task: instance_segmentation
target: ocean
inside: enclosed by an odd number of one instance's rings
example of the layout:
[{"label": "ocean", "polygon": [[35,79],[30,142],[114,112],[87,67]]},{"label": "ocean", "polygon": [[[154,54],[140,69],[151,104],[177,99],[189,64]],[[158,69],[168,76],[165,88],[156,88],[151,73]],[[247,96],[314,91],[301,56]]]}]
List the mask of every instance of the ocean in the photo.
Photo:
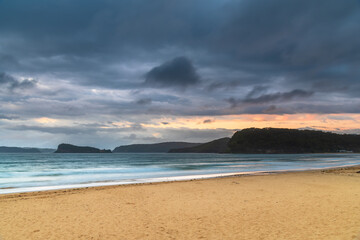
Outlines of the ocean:
[{"label": "ocean", "polygon": [[271,172],[317,169],[356,165],[360,165],[360,154],[230,154],[199,154],[181,153],[177,154],[159,153],[145,153],[81,154],[59,154],[49,153],[33,154],[29,153],[13,154],[0,153],[0,194],[14,193],[61,189],[98,186],[139,183],[184,180],[217,177],[238,174],[259,174]]}]

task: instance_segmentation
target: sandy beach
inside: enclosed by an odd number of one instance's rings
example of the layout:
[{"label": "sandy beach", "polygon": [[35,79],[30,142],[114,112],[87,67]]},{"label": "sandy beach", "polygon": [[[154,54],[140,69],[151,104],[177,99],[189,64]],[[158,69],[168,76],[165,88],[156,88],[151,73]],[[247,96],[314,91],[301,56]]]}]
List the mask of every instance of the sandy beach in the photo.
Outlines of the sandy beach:
[{"label": "sandy beach", "polygon": [[259,176],[242,176],[190,181],[90,188],[3,195],[0,196],[0,240],[15,239],[360,239],[360,172],[360,167],[341,169],[274,174]]}]

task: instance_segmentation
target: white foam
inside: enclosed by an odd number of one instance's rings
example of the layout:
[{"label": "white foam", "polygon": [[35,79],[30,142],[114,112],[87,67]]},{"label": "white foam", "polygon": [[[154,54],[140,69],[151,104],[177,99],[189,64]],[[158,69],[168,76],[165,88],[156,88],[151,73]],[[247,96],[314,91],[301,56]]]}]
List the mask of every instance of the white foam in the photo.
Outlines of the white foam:
[{"label": "white foam", "polygon": [[354,162],[354,164],[341,165],[325,167],[319,167],[290,169],[272,170],[269,169],[261,171],[234,172],[230,173],[219,173],[207,174],[191,175],[179,176],[165,177],[147,178],[143,178],[129,179],[117,181],[103,181],[82,183],[47,186],[22,187],[16,188],[6,188],[0,189],[0,194],[7,194],[16,193],[31,192],[68,189],[93,187],[106,186],[122,185],[142,183],[167,182],[177,181],[181,181],[212,178],[223,177],[238,175],[261,175],[273,173],[312,170],[323,169],[327,169],[337,167],[347,167],[359,164]]},{"label": "white foam", "polygon": [[32,192],[52,190],[72,189],[77,188],[95,187],[104,186],[123,185],[141,183],[165,182],[180,181],[192,180],[199,179],[203,179],[221,177],[232,176],[237,175],[256,174],[267,173],[264,171],[259,171],[257,172],[251,172],[229,173],[214,174],[194,175],[185,176],[165,177],[153,178],[139,179],[135,179],[119,181],[94,182],[90,183],[72,184],[66,185],[48,186],[26,187],[16,188],[0,189],[0,194],[20,193],[27,192]]}]

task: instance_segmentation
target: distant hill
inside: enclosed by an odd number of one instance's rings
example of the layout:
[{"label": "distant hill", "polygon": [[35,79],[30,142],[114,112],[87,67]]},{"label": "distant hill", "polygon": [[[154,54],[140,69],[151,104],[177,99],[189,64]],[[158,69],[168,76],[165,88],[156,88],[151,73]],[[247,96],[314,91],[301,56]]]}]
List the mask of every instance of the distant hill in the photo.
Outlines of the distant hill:
[{"label": "distant hill", "polygon": [[177,142],[163,142],[165,143],[147,144],[138,144],[126,145],[117,147],[112,151],[115,153],[167,153],[171,149],[184,148],[197,146],[201,144],[202,143],[197,143]]},{"label": "distant hill", "polygon": [[230,138],[227,137],[215,140],[193,147],[182,148],[178,149],[172,149],[168,152],[170,153],[225,153],[229,152],[228,145]]},{"label": "distant hill", "polygon": [[0,146],[0,153],[40,153],[40,150],[36,148],[28,148],[14,147],[10,147]]},{"label": "distant hill", "polygon": [[53,153],[57,150],[56,149],[48,148],[36,148],[42,153]]},{"label": "distant hill", "polygon": [[60,144],[55,152],[56,153],[111,153],[111,150],[101,150],[97,148],[85,146],[77,146],[69,144],[63,144]]},{"label": "distant hill", "polygon": [[248,128],[237,132],[233,135],[228,144],[231,153],[325,153],[348,152],[360,152],[360,135],[338,134],[327,132],[308,130],[285,129],[277,128],[266,128],[262,129],[254,128]]}]

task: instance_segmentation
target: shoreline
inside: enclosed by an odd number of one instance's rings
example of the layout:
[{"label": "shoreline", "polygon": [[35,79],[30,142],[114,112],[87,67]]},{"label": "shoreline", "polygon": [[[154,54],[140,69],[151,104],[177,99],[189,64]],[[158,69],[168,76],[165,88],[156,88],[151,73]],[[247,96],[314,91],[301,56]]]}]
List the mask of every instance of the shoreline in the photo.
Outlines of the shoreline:
[{"label": "shoreline", "polygon": [[[49,194],[53,193],[55,194],[61,192],[69,192],[85,190],[106,190],[107,188],[126,187],[149,185],[175,183],[199,181],[204,181],[213,179],[217,179],[239,177],[264,176],[278,174],[305,173],[319,172],[328,171],[360,169],[360,163],[355,165],[348,165],[333,167],[329,167],[314,169],[283,170],[273,171],[244,172],[236,173],[212,174],[213,175],[219,175],[217,176],[210,177],[190,178],[195,176],[190,176],[186,179],[176,180],[150,181],[138,182],[120,183],[111,181],[107,181],[111,184],[107,185],[89,186],[71,187],[67,187],[56,189],[49,189],[37,191],[31,191],[8,193],[0,193],[0,201],[3,199],[17,197],[34,195],[35,196],[49,193]],[[100,185],[106,182],[99,182]],[[171,177],[163,177],[166,178],[173,178]],[[8,188],[11,189],[17,189],[15,188]],[[358,175],[360,176],[360,170]]]},{"label": "shoreline", "polygon": [[[62,164],[51,167],[53,163],[50,160],[50,172],[44,171],[41,166],[37,164],[38,160],[33,161],[37,166],[33,171],[31,167],[23,172],[10,172],[1,175],[6,177],[0,179],[0,195],[27,192],[43,191],[104,186],[145,183],[148,182],[158,182],[177,181],[238,175],[253,174],[266,174],[270,172],[299,171],[349,166],[359,164],[359,155],[355,155],[343,154],[339,157],[334,155],[307,155],[293,156],[294,162],[290,161],[288,155],[279,156],[269,155],[264,156],[260,155],[248,157],[225,157],[218,162],[216,154],[204,155],[200,154],[193,163],[188,161],[179,167],[178,157],[175,157],[175,162],[166,159],[169,163],[150,164],[142,158],[136,157],[134,159],[145,165],[137,164],[127,166],[129,160],[123,157],[117,158],[109,158],[112,168],[107,167],[108,163],[103,166],[96,167],[98,161],[94,161],[95,167],[88,167],[82,163],[88,161],[87,157],[76,159],[75,163],[79,164],[79,168],[67,167],[62,168]],[[39,160],[48,161],[48,157],[42,157]],[[18,169],[23,169],[19,163]],[[62,157],[58,160],[62,161]],[[258,161],[260,157],[262,161]],[[243,164],[242,160],[246,160]]]}]

